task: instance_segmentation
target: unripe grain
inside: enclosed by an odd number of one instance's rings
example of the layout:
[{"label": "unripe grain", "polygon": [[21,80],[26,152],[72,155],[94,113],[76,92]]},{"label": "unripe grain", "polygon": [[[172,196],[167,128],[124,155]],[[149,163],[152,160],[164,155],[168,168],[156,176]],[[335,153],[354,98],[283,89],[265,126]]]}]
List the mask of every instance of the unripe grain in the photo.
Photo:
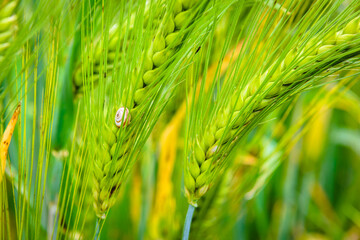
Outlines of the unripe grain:
[{"label": "unripe grain", "polygon": [[[289,51],[279,66],[272,65],[261,74],[254,77],[243,90],[234,92],[230,99],[230,104],[231,110],[226,106],[219,110],[215,121],[206,126],[202,136],[197,135],[195,139],[201,139],[204,143],[205,148],[199,147],[196,142],[190,145],[190,149],[194,149],[193,154],[197,160],[198,168],[191,164],[192,174],[186,174],[188,178],[193,177],[193,182],[189,179],[185,182],[185,186],[189,203],[196,206],[198,199],[206,193],[208,187],[217,165],[214,161],[216,153],[220,152],[225,143],[230,142],[234,147],[233,142],[249,122],[253,120],[262,110],[276,102],[279,96],[290,91],[293,84],[299,84],[304,83],[314,74],[304,67],[315,60],[324,64],[320,70],[324,71],[340,62],[334,61],[334,56],[341,50],[341,60],[343,61],[354,56],[354,53],[346,55],[347,51],[354,47],[352,41],[360,36],[360,16],[351,21],[341,30],[337,31],[333,29],[325,36],[324,40],[319,40],[319,36],[315,36],[307,42],[299,54],[296,48]],[[225,153],[216,161],[221,161],[227,153]],[[187,183],[191,183],[191,190],[188,189]],[[347,47],[340,47],[346,43]],[[256,94],[262,97],[256,97],[255,94]],[[200,173],[196,170],[200,168]],[[356,55],[360,54],[357,50]],[[193,185],[195,181],[195,190]],[[320,73],[316,70],[316,74]]]},{"label": "unripe grain", "polygon": [[[184,31],[174,33],[175,29],[181,29],[187,26],[191,26],[192,19],[192,15],[201,14],[201,11],[194,11],[194,5],[188,3],[184,4],[189,8],[185,14],[180,3],[183,1],[175,1],[174,9],[169,13],[164,13],[164,16],[168,16],[170,20],[164,18],[164,25],[160,24],[160,28],[156,31],[149,48],[143,51],[142,63],[143,69],[135,69],[131,76],[131,88],[135,88],[134,94],[131,98],[134,103],[129,103],[125,95],[122,101],[129,110],[132,118],[137,118],[139,109],[146,104],[150,92],[156,88],[164,70],[164,66],[170,62],[172,57],[181,48],[177,47],[180,43],[182,38],[186,37]],[[105,218],[105,212],[115,203],[116,197],[119,192],[119,188],[123,180],[123,176],[130,170],[125,168],[127,164],[129,153],[134,144],[134,137],[126,135],[120,139],[119,136],[119,129],[107,128],[102,133],[102,141],[106,144],[102,149],[109,152],[110,159],[107,157],[103,158],[103,154],[100,150],[94,161],[103,163],[97,164],[99,173],[94,173],[94,180],[97,187],[93,188],[94,196],[94,208],[98,217]],[[202,148],[202,152],[191,159],[190,170],[190,174],[184,176],[187,187],[188,194],[195,194],[195,185],[194,176],[198,176],[201,172],[199,165],[197,161],[202,161],[206,158]],[[74,79],[74,83],[78,86],[81,81]],[[119,128],[123,131],[128,131],[125,129]],[[113,167],[109,167],[110,162]],[[179,43],[177,39],[181,39]]]}]

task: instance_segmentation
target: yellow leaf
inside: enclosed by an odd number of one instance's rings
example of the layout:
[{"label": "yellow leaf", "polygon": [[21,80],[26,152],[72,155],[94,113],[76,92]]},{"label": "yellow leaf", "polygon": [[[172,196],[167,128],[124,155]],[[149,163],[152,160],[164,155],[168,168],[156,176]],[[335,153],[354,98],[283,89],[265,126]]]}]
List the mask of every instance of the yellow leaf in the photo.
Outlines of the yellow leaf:
[{"label": "yellow leaf", "polygon": [[0,182],[2,181],[2,177],[5,171],[6,162],[6,158],[8,151],[8,149],[11,139],[20,111],[21,107],[20,103],[19,103],[11,119],[6,128],[1,140],[0,147]]}]

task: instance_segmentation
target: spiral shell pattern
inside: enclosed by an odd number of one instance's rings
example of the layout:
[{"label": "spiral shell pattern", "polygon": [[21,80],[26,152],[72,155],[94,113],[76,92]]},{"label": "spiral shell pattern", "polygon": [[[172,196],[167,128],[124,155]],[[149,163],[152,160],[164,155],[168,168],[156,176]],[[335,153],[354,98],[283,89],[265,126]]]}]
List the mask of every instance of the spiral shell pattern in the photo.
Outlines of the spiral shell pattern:
[{"label": "spiral shell pattern", "polygon": [[115,122],[116,126],[120,128],[122,125],[125,126],[129,124],[131,120],[131,117],[128,109],[124,107],[122,107],[118,109],[115,116]]}]

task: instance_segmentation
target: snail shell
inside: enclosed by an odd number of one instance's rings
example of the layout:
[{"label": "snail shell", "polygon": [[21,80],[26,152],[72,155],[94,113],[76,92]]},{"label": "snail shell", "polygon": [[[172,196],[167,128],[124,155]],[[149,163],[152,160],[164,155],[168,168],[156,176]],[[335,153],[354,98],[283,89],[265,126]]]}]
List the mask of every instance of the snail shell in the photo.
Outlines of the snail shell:
[{"label": "snail shell", "polygon": [[117,127],[125,126],[129,124],[131,120],[131,117],[128,109],[124,107],[122,107],[118,109],[115,116],[115,123]]}]

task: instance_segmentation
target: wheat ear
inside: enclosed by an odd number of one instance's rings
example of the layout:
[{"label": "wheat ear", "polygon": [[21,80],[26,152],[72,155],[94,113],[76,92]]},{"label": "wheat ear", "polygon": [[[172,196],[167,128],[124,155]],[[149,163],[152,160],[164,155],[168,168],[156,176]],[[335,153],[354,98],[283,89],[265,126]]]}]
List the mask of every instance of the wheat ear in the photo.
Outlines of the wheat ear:
[{"label": "wheat ear", "polygon": [[[197,206],[197,202],[208,190],[217,165],[222,163],[219,159],[215,161],[216,155],[222,148],[228,142],[232,143],[240,134],[242,130],[254,117],[267,107],[276,103],[278,97],[286,94],[293,90],[294,87],[299,87],[314,76],[348,59],[360,54],[359,50],[354,47],[360,34],[359,16],[348,23],[345,27],[338,31],[332,30],[326,37],[322,39],[318,36],[313,37],[306,45],[304,50],[300,52],[293,50],[289,52],[279,67],[272,66],[267,69],[260,75],[255,77],[242,91],[238,92],[231,97],[231,105],[220,109],[220,115],[214,123],[206,127],[204,133],[198,136],[192,143],[192,152],[189,163],[185,170],[185,193],[190,204]],[[321,64],[320,68],[312,71],[305,67],[310,63],[316,61]],[[255,95],[264,96],[253,102]],[[334,55],[338,58],[334,60]],[[245,108],[247,113],[243,113]]]},{"label": "wheat ear", "polygon": [[[121,26],[117,23],[112,25],[109,30],[108,43],[107,48],[106,69],[102,69],[110,76],[114,67],[117,49],[117,46],[120,45],[120,54],[122,51],[124,41],[127,41],[127,46],[129,42],[129,39],[125,40],[125,35],[131,36],[134,28],[134,24],[133,20],[136,16],[134,12],[130,17],[130,23],[126,20]],[[104,47],[104,43],[99,35],[95,41],[96,42],[94,51],[93,55],[93,69],[91,80],[94,84],[96,86],[100,78],[101,64],[102,58],[102,54]],[[82,67],[80,61],[77,65],[73,78],[73,88],[75,95],[80,95],[84,93],[85,89],[89,84],[90,78],[86,78],[86,83],[83,82],[83,77],[85,74]],[[157,29],[161,23],[161,12],[165,10],[166,5],[163,1],[160,7],[156,9],[153,15],[155,15],[151,22],[152,22],[151,27]],[[149,22],[150,15],[149,8],[149,3],[146,7],[144,14],[144,29],[148,28]],[[166,24],[165,28],[171,31],[174,24],[174,19],[170,18],[169,22]],[[176,0],[174,13],[180,9],[181,2]]]},{"label": "wheat ear", "polygon": [[[185,37],[183,29],[191,26],[192,19],[199,13],[197,6],[201,1],[181,1],[177,0],[172,11],[164,14],[169,17],[163,21],[155,35],[149,49],[145,52],[143,60],[144,71],[139,73],[135,73],[131,79],[131,83],[135,90],[134,96],[129,103],[126,98],[122,101],[127,103],[125,107],[118,109],[119,114],[117,124],[113,123],[103,131],[101,138],[102,142],[97,150],[97,154],[95,158],[93,194],[94,198],[94,208],[96,213],[99,218],[105,218],[107,210],[115,203],[124,174],[129,169],[125,169],[127,156],[131,148],[134,144],[134,137],[125,133],[120,137],[120,130],[127,130],[122,127],[130,123],[130,116],[133,117],[138,113],[138,109],[145,105],[145,101],[148,93],[156,88],[156,84],[160,79],[161,72],[165,68],[160,68],[178,51],[181,40]],[[136,74],[141,74],[137,78]]]},{"label": "wheat ear", "polygon": [[17,16],[15,12],[14,11],[17,5],[17,1],[10,1],[8,2],[6,1],[2,4],[0,4],[0,9],[1,7],[0,14],[0,63],[4,59],[4,55],[6,50],[10,47],[11,42],[13,39],[14,34],[17,30]]},{"label": "wheat ear", "polygon": [[[116,48],[119,42],[123,42],[123,34],[122,37],[119,37],[120,31],[120,28],[118,24],[114,24],[109,31],[108,49],[107,60],[106,58],[107,64],[107,70],[113,69],[116,52]],[[101,55],[103,47],[103,44],[101,40],[99,35],[95,48],[94,53],[94,60],[92,76],[91,81],[93,81],[94,85],[98,85],[97,84],[99,80],[100,69]],[[87,79],[88,83],[83,83],[83,77],[84,73],[81,62],[77,66],[73,78],[73,88],[75,95],[80,95],[84,93],[85,89],[89,84],[90,78]],[[131,24],[129,31],[130,33],[132,30],[132,26]]]}]

